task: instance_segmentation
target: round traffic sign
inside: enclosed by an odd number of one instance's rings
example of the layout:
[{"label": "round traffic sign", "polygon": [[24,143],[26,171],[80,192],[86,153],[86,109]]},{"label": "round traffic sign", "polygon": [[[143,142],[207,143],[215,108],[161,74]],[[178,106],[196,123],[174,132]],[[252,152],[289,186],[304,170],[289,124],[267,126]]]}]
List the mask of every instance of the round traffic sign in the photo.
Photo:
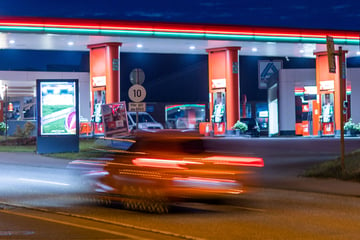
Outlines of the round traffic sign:
[{"label": "round traffic sign", "polygon": [[131,101],[136,102],[141,102],[145,99],[146,95],[146,91],[144,87],[138,84],[134,84],[134,85],[130,87],[128,91],[128,95]]},{"label": "round traffic sign", "polygon": [[139,85],[143,84],[145,78],[145,74],[143,70],[139,68],[136,68],[132,70],[130,74],[130,82],[133,84],[141,84]]}]

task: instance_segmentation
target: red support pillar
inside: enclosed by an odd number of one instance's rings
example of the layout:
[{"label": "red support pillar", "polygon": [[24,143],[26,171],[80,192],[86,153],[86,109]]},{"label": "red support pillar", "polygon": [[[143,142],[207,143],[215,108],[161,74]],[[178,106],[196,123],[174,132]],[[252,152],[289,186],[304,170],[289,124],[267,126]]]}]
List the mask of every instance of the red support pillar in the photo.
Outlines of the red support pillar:
[{"label": "red support pillar", "polygon": [[94,107],[94,92],[105,90],[105,103],[112,103],[120,101],[120,88],[119,65],[119,54],[122,43],[112,42],[108,43],[104,43],[91,45],[86,46],[90,49],[90,78],[91,100],[91,112],[93,115]]},{"label": "red support pillar", "polygon": [[215,93],[220,93],[225,95],[225,116],[224,120],[226,125],[226,130],[231,130],[232,126],[240,119],[239,106],[240,108],[239,90],[239,72],[238,53],[241,48],[239,47],[227,47],[223,48],[219,48],[207,49],[208,54],[209,68],[209,72],[210,114],[210,119],[213,119],[214,110],[214,106],[215,98],[214,100]]},{"label": "red support pillar", "polygon": [[[343,75],[339,73],[340,68],[339,67],[340,63],[343,67],[342,71],[346,71],[345,59],[345,55],[348,51],[342,51],[342,57],[343,61],[341,63],[338,56],[336,56],[336,73],[330,73],[329,69],[327,52],[318,52],[314,53],[316,56],[316,77],[317,91],[319,96],[321,115],[322,116],[320,129],[321,129],[323,135],[333,135],[340,131],[341,125],[341,113],[340,109],[342,104],[340,95],[346,96],[346,82],[345,78],[341,79],[339,78]],[[330,112],[331,116],[329,116],[329,111],[327,105],[330,105],[332,109]],[[335,54],[339,54],[339,52],[335,50]],[[340,84],[344,84],[344,86],[340,86]]]}]

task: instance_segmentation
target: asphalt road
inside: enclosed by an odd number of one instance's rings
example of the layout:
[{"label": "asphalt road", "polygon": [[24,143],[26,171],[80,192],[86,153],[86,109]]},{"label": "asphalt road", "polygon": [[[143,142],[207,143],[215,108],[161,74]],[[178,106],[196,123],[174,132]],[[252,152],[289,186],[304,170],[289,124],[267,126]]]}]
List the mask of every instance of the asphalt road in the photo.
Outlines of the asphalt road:
[{"label": "asphalt road", "polygon": [[[105,206],[97,204],[83,195],[88,189],[82,184],[81,177],[77,171],[66,169],[67,161],[29,154],[0,153],[0,203],[0,239],[158,239],[357,239],[360,232],[360,198],[343,191],[335,191],[334,188],[345,186],[343,182],[332,180],[302,179],[298,177],[299,173],[312,164],[337,157],[340,151],[339,139],[305,139],[299,138],[253,139],[211,139],[208,143],[209,148],[217,151],[243,155],[263,157],[266,166],[247,180],[251,186],[245,195],[222,202],[194,203],[181,203],[173,206],[170,213],[161,215],[123,210],[120,206]],[[346,139],[346,152],[359,148],[360,139]],[[359,189],[360,184],[353,182],[351,193]],[[324,185],[330,189],[324,190]]]},{"label": "asphalt road", "polygon": [[[267,138],[235,139],[231,138],[223,139],[212,139],[208,141],[208,148],[221,153],[225,152],[236,155],[240,155],[262,157],[265,165],[264,168],[259,171],[257,175],[253,175],[246,179],[247,185],[258,187],[274,188],[336,194],[356,196],[360,196],[360,191],[353,190],[359,187],[358,184],[346,183],[332,179],[323,179],[301,178],[301,174],[307,169],[318,163],[338,158],[341,154],[340,138],[308,138],[298,137],[290,138]],[[345,138],[345,152],[349,153],[360,149],[360,138]]]}]

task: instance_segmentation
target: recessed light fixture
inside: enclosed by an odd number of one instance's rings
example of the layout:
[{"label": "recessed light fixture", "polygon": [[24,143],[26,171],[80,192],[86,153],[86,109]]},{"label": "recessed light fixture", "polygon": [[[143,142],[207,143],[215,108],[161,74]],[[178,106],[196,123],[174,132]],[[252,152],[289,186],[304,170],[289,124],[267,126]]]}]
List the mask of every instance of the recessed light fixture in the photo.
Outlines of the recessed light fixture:
[{"label": "recessed light fixture", "polygon": [[9,43],[11,44],[15,44],[15,40],[10,40]]},{"label": "recessed light fixture", "polygon": [[251,52],[257,52],[259,50],[255,47],[254,46],[251,50],[253,51]]},{"label": "recessed light fixture", "polygon": [[196,47],[192,45],[188,48],[191,50],[194,50]]},{"label": "recessed light fixture", "polygon": [[302,53],[306,52],[302,49],[298,51],[300,52],[298,53]]},{"label": "recessed light fixture", "polygon": [[73,41],[69,41],[68,44],[68,46],[73,46],[74,44],[74,42]]},{"label": "recessed light fixture", "polygon": [[136,47],[138,48],[142,48],[144,46],[141,44],[137,44]]},{"label": "recessed light fixture", "polygon": [[358,51],[357,50],[356,55],[360,55],[360,51]]}]

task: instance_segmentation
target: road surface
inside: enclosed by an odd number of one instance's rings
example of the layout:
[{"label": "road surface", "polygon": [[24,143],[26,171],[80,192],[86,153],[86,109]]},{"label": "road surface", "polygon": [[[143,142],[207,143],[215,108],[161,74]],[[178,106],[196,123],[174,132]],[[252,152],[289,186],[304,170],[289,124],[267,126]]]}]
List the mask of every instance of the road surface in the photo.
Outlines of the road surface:
[{"label": "road surface", "polygon": [[[360,184],[354,183],[347,185],[335,180],[317,180],[298,177],[299,173],[312,164],[339,156],[339,142],[335,139],[237,139],[215,139],[208,144],[219,152],[231,152],[238,155],[260,156],[264,158],[265,166],[257,175],[249,176],[248,182],[252,184],[247,193],[238,197],[221,202],[193,203],[180,203],[173,205],[169,214],[153,214],[124,210],[119,205],[107,206],[101,205],[86,197],[87,188],[82,183],[79,172],[66,168],[67,161],[29,154],[0,153],[0,232],[0,239],[209,239],[355,239],[359,237],[360,230],[360,199],[356,192]],[[347,151],[350,152],[359,146],[360,139],[352,139],[346,142]],[[349,193],[341,189],[337,191],[331,188],[351,185]]]}]

